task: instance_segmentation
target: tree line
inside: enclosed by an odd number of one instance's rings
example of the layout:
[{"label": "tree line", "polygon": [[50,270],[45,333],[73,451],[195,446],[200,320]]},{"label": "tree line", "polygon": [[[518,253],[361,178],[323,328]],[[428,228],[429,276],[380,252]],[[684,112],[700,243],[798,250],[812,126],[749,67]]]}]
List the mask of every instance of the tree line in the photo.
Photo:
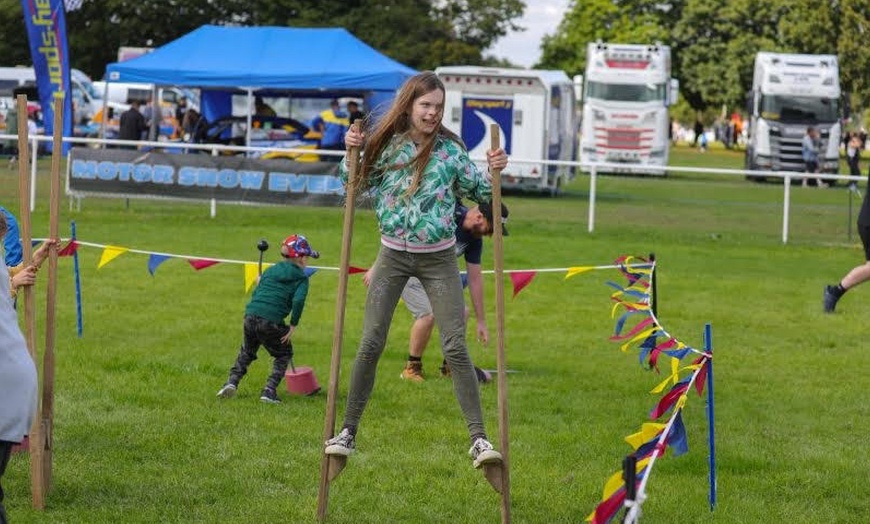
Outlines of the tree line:
[{"label": "tree line", "polygon": [[711,107],[741,108],[751,87],[755,54],[760,51],[838,55],[841,87],[850,97],[853,108],[870,108],[870,4],[867,0],[689,0],[574,0],[555,33],[544,38],[539,67],[563,69],[572,74],[582,73],[585,67],[585,45],[589,42],[651,43],[658,41],[671,47],[673,60],[673,76],[679,79],[681,95],[692,108],[699,111]]},{"label": "tree line", "polygon": [[[673,75],[680,80],[681,96],[694,111],[718,106],[742,107],[751,84],[754,56],[757,51],[772,51],[839,55],[842,89],[850,94],[853,107],[870,109],[870,4],[866,0],[627,0],[573,0],[556,32],[528,45],[541,46],[542,56],[536,67],[565,70],[570,76],[584,71],[586,44],[597,40],[626,43],[651,43],[657,41],[672,47]],[[432,69],[440,65],[511,65],[509,61],[486,56],[484,52],[506,33],[523,28],[518,25],[527,3],[521,0],[83,0],[81,8],[66,14],[71,63],[95,78],[102,78],[106,64],[116,61],[119,46],[158,47],[205,24],[316,27],[344,27],[379,51],[415,69]],[[31,63],[20,0],[0,0],[0,55],[6,65]],[[306,50],[287,49],[287,60]]]}]

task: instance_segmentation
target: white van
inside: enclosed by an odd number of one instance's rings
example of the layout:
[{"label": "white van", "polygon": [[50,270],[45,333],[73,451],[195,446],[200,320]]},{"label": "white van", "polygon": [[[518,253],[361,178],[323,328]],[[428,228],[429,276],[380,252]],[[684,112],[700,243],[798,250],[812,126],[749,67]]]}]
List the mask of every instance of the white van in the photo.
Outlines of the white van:
[{"label": "white van", "polygon": [[[120,104],[128,104],[132,100],[149,100],[152,96],[153,84],[143,83],[129,83],[97,81],[93,83],[95,90],[102,94],[106,92],[108,101]],[[181,97],[187,97],[188,107],[199,110],[199,98],[197,93],[191,90],[177,87],[158,87],[158,98],[164,106],[175,107]]]},{"label": "white van", "polygon": [[[75,110],[74,124],[88,124],[103,106],[102,95],[94,89],[93,82],[85,73],[77,69],[71,69],[72,94]],[[15,102],[13,92],[15,88],[28,85],[36,85],[36,77],[33,67],[16,66],[18,67],[0,67],[0,112],[4,117],[8,110]]]}]

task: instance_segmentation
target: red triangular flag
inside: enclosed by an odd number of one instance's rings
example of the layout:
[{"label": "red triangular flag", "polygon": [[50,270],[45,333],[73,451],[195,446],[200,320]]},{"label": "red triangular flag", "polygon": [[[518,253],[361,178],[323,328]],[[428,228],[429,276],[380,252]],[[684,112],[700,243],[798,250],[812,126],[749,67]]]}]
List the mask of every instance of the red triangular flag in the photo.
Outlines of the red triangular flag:
[{"label": "red triangular flag", "polygon": [[194,269],[198,271],[219,263],[219,261],[207,259],[188,259],[188,262]]},{"label": "red triangular flag", "polygon": [[530,284],[533,279],[536,275],[536,271],[522,271],[518,272],[511,272],[509,273],[513,286],[514,292],[512,298],[515,298],[520,291]]},{"label": "red triangular flag", "polygon": [[75,254],[79,245],[75,240],[71,240],[68,244],[58,251],[57,255],[60,257],[63,256],[71,256]]},{"label": "red triangular flag", "polygon": [[349,266],[348,273],[349,275],[361,273],[366,273],[367,269],[353,266]]}]

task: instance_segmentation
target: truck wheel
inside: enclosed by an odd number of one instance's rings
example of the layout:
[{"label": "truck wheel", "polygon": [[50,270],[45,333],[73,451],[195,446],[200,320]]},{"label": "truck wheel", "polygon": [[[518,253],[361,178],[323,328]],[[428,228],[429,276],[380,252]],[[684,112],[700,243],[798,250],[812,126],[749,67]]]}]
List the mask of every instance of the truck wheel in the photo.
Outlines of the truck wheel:
[{"label": "truck wheel", "polygon": [[[746,180],[752,181],[756,182],[761,183],[766,181],[766,177],[755,175],[750,175],[746,174]],[[748,171],[753,171],[757,170],[757,166],[747,157],[745,161],[744,169]]]}]

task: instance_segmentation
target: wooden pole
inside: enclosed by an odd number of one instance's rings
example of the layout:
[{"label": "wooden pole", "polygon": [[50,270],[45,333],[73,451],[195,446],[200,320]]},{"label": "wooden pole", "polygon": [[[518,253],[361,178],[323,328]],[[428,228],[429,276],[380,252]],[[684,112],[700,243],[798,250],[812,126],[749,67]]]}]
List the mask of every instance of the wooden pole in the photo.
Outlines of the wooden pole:
[{"label": "wooden pole", "polygon": [[[19,220],[20,232],[23,251],[23,262],[26,267],[31,262],[33,253],[31,240],[30,201],[31,180],[29,169],[31,156],[28,128],[27,100],[25,95],[18,95],[16,100],[18,113]],[[32,504],[35,509],[44,509],[43,457],[41,411],[38,403],[29,436],[29,448],[31,455],[31,482]],[[35,334],[35,307],[33,286],[25,286],[21,295],[24,324],[24,333],[27,346],[37,368],[39,360]]]},{"label": "wooden pole", "polygon": [[[352,240],[354,210],[356,194],[354,184],[359,174],[360,147],[351,147],[347,155],[348,169],[348,180],[346,188],[346,204],[344,216],[335,319],[325,422],[322,441],[324,442],[334,437],[336,413],[336,401],[340,371],[343,329],[346,305],[347,284],[349,272],[349,264]],[[346,456],[327,455],[324,451],[321,464],[321,472],[317,511],[318,521],[325,521],[327,511],[330,482],[339,475],[346,465]],[[355,122],[351,127],[354,131],[359,131],[359,125]]]},{"label": "wooden pole", "polygon": [[[502,523],[507,524],[511,522],[510,507],[509,444],[508,417],[508,404],[504,336],[504,299],[503,256],[503,236],[501,220],[501,169],[493,169],[492,174],[492,196],[493,240],[496,305],[497,373],[500,448],[502,455],[502,462],[485,469],[484,473],[495,489],[500,492],[502,499],[501,511]],[[495,150],[501,147],[499,126],[491,123],[491,149]]]},{"label": "wooden pole", "polygon": [[[43,360],[42,419],[44,452],[42,468],[43,472],[44,490],[46,494],[50,491],[52,479],[53,418],[55,372],[56,308],[57,274],[58,257],[56,244],[49,247],[46,304],[45,329],[45,346]],[[53,148],[51,162],[49,239],[59,239],[60,181],[60,172],[63,153],[63,119],[64,97],[55,97],[54,107]]]}]

